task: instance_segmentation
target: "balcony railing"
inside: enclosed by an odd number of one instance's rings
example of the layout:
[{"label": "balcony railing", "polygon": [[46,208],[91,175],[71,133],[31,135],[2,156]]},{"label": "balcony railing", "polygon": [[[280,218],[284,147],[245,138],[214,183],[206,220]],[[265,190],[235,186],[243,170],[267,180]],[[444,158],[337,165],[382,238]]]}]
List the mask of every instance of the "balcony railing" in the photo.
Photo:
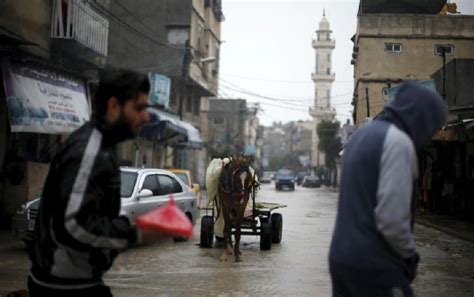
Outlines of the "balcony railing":
[{"label": "balcony railing", "polygon": [[98,13],[84,0],[71,0],[67,1],[59,0],[54,0],[53,7],[51,37],[59,39],[69,39],[74,40],[86,47],[93,50],[103,56],[107,56],[108,37],[109,21]]},{"label": "balcony railing", "polygon": [[327,81],[331,82],[335,80],[335,73],[327,74],[316,73],[312,73],[312,80],[315,81]]},{"label": "balcony railing", "polygon": [[313,38],[312,43],[313,48],[334,48],[335,46],[335,40],[318,40],[314,39]]}]

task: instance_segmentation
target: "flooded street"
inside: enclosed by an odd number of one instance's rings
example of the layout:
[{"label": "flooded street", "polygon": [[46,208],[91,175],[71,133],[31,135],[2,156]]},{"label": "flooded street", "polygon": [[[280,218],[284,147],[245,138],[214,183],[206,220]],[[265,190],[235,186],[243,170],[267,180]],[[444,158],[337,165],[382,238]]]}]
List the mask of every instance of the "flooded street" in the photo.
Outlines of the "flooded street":
[{"label": "flooded street", "polygon": [[243,295],[254,296],[287,295],[304,296],[329,296],[331,291],[329,275],[327,271],[327,255],[334,218],[337,194],[322,190],[297,187],[294,192],[286,191],[275,191],[273,184],[263,185],[257,196],[257,201],[284,203],[289,207],[277,211],[283,215],[283,238],[281,244],[273,244],[270,251],[260,251],[258,236],[242,236],[242,262],[236,264],[230,256],[227,262],[220,262],[219,258],[222,254],[222,248],[205,249],[199,248],[199,240],[200,224],[195,225],[195,237],[192,241],[176,243],[168,242],[146,247],[135,248],[119,257],[113,269],[108,273],[106,282],[112,286],[114,293],[118,296],[155,296],[160,294],[182,296],[194,296],[198,294],[209,296],[239,296]]},{"label": "flooded street", "polygon": [[[228,262],[219,262],[223,248],[204,249],[199,247],[200,223],[195,226],[195,238],[187,242],[164,241],[153,245],[136,247],[120,255],[105,280],[117,297],[142,296],[303,296],[331,296],[331,286],[327,266],[327,255],[334,222],[337,202],[337,193],[324,189],[312,189],[297,187],[294,192],[286,191],[275,191],[272,185],[263,185],[257,196],[257,201],[273,202],[285,204],[289,207],[277,211],[283,214],[283,239],[280,245],[275,243],[270,251],[260,251],[258,236],[242,236],[242,262],[236,264],[230,256]],[[474,293],[474,245],[429,228],[417,225],[418,249],[422,257],[418,277],[414,285],[416,296],[430,296],[471,297]],[[11,240],[2,242],[0,258],[0,295],[26,287],[26,278],[29,262],[22,242]]]}]

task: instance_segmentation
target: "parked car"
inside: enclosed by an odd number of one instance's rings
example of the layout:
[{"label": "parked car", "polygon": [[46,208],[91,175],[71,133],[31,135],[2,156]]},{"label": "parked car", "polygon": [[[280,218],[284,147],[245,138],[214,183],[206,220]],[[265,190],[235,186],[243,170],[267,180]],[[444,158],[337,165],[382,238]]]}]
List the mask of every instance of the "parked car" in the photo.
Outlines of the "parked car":
[{"label": "parked car", "polygon": [[38,193],[33,200],[27,202],[22,204],[15,214],[12,219],[12,229],[13,235],[22,240],[28,245],[33,239],[33,234],[35,226],[35,221],[37,214],[37,210],[39,206],[39,198],[41,197],[41,193]]},{"label": "parked car", "polygon": [[193,183],[192,174],[193,173],[189,170],[183,169],[166,169],[169,171],[173,173],[177,176],[191,189],[195,192],[196,196],[196,203],[198,210],[200,207],[201,196],[200,185],[197,183]]},{"label": "parked car", "polygon": [[298,172],[296,176],[296,181],[297,185],[301,185],[302,182],[304,178],[305,177],[311,174],[308,172],[300,171],[302,172]]},{"label": "parked car", "polygon": [[[176,204],[188,217],[193,224],[197,221],[199,213],[196,203],[196,194],[181,179],[171,172],[159,169],[135,168],[122,167],[121,170],[121,207],[120,214],[126,216],[131,224],[135,225],[135,220],[138,216],[154,209],[168,202],[169,198],[169,194],[173,194]],[[27,203],[23,204],[14,217],[12,223],[13,234],[23,241],[27,244],[33,239],[33,234],[35,226],[35,221],[40,201],[39,197]]]},{"label": "parked car", "polygon": [[285,187],[289,188],[288,189],[293,191],[295,188],[295,176],[293,172],[293,171],[286,169],[279,169],[275,175],[275,189],[277,190],[281,190]]},{"label": "parked car", "polygon": [[305,176],[302,182],[302,186],[305,187],[318,187],[318,189],[321,185],[322,184],[320,179],[318,176],[314,175],[307,175],[309,176]]},{"label": "parked car", "polygon": [[271,183],[272,179],[272,175],[271,172],[265,171],[264,171],[262,175],[259,179],[259,182],[262,183]]}]

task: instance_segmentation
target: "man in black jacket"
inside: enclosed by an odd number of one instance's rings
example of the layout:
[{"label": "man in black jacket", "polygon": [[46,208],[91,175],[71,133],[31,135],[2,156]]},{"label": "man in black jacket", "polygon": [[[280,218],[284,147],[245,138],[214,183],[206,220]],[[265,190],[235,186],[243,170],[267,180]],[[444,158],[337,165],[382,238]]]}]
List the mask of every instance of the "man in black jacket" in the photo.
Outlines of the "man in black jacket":
[{"label": "man in black jacket", "polygon": [[120,187],[120,173],[116,150],[116,143],[137,136],[141,126],[149,120],[147,109],[150,85],[147,76],[130,71],[112,71],[105,74],[100,81],[95,97],[96,110],[91,120],[73,133],[53,160],[45,183],[36,224],[33,248],[30,252],[32,266],[28,280],[30,296],[112,296],[109,288],[102,281],[102,276],[111,266],[119,250],[126,249],[128,245],[137,241],[137,230],[131,226],[126,218],[118,216],[121,206]]}]

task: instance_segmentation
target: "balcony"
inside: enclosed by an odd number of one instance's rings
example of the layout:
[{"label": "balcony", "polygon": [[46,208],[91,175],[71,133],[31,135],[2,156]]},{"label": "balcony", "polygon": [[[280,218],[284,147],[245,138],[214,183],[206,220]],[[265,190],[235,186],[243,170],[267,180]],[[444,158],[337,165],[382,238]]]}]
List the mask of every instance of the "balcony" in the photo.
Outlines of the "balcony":
[{"label": "balcony", "polygon": [[333,108],[332,107],[326,108],[316,107],[318,108],[309,108],[309,115],[315,118],[325,119],[330,119],[334,118],[337,114],[336,110]]},{"label": "balcony", "polygon": [[109,24],[108,20],[98,13],[90,6],[88,2],[81,0],[71,0],[67,2],[59,0],[53,0],[52,26],[51,31],[51,38],[67,40],[72,40],[104,57],[107,56],[108,36]]},{"label": "balcony", "polygon": [[330,74],[312,73],[312,80],[315,82],[321,81],[326,82],[333,82],[335,79],[335,73]]},{"label": "balcony", "polygon": [[316,49],[319,48],[325,48],[334,49],[335,47],[335,40],[319,40],[313,39],[312,42],[312,47]]}]

